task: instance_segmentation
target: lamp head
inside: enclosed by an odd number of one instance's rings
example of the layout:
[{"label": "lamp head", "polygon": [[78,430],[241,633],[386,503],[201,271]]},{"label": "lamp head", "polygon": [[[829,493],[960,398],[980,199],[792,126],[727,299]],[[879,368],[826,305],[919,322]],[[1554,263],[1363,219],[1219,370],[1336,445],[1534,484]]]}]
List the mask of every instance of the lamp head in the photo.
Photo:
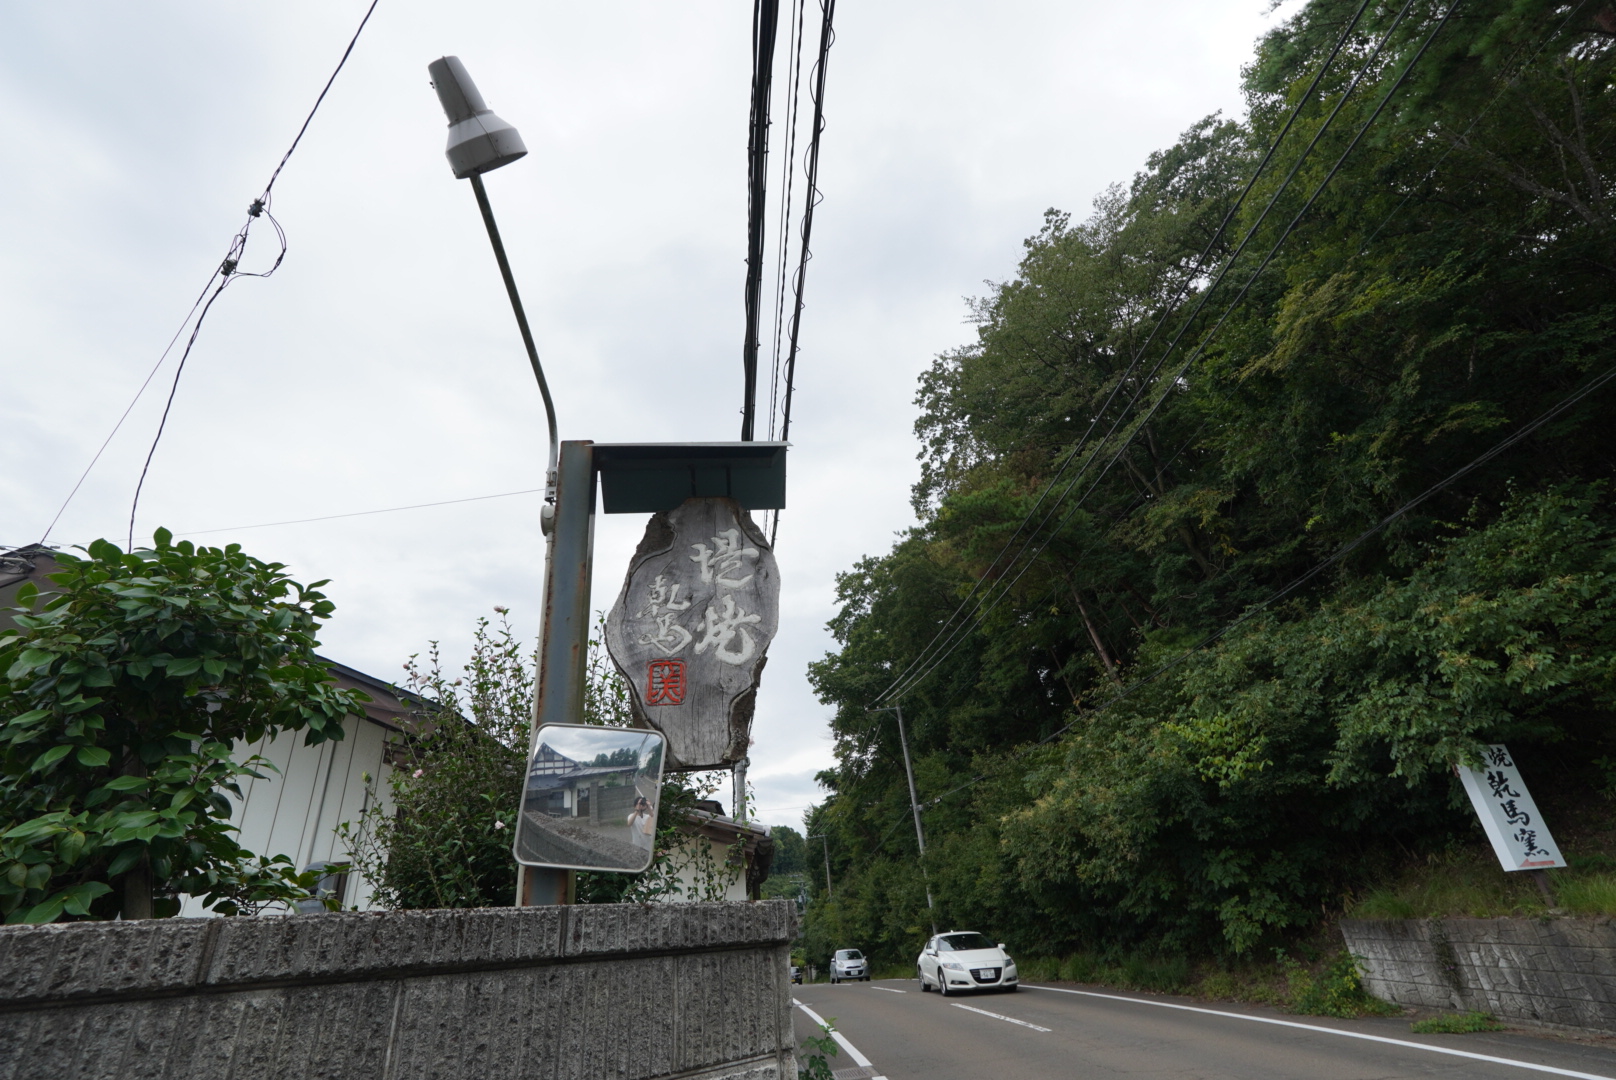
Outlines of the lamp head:
[{"label": "lamp head", "polygon": [[456,56],[445,56],[429,64],[429,75],[449,122],[448,142],[446,154],[456,179],[462,179],[499,168],[526,155],[527,151],[517,130],[490,111],[461,61]]}]

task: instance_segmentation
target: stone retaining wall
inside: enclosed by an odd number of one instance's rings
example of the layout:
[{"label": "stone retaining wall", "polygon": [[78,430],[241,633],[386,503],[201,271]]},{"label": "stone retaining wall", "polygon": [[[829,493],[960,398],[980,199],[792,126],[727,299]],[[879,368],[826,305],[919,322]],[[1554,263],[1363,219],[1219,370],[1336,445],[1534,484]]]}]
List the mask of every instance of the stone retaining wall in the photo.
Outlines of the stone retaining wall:
[{"label": "stone retaining wall", "polygon": [[1398,1004],[1458,1011],[1482,1011],[1512,1022],[1616,1034],[1616,924],[1608,919],[1560,918],[1447,918],[1422,920],[1342,920],[1341,927],[1349,952],[1360,958],[1365,988],[1373,995]]},{"label": "stone retaining wall", "polygon": [[523,1078],[734,1080],[795,1079],[788,971],[796,915],[789,901],[760,903],[604,905],[242,918],[181,919],[0,928],[0,1080],[85,1078],[409,1080],[432,1077],[504,1080]]}]

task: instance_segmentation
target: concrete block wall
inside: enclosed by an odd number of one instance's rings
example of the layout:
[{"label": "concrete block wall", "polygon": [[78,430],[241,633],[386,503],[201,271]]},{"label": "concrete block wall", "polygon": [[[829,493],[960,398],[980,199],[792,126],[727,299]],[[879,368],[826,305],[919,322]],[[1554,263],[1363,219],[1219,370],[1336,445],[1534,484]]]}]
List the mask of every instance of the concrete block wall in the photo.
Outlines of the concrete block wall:
[{"label": "concrete block wall", "polygon": [[612,905],[169,920],[0,928],[0,1080],[83,1078],[413,1080],[417,1078],[587,1080],[795,1080],[788,969],[796,918],[793,904],[775,901],[743,904]]},{"label": "concrete block wall", "polygon": [[1341,927],[1349,952],[1360,958],[1365,988],[1373,995],[1398,1004],[1456,1011],[1483,1011],[1510,1022],[1616,1034],[1616,923],[1609,919],[1571,918],[1422,919],[1418,920],[1342,920]]}]

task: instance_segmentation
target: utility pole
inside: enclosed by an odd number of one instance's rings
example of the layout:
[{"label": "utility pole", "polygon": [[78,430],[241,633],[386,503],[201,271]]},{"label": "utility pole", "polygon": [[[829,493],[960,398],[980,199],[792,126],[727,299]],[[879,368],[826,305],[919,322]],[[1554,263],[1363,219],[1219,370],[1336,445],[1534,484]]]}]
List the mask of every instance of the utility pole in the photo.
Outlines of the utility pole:
[{"label": "utility pole", "polygon": [[[900,740],[921,864],[929,912],[934,912],[934,904],[929,885],[929,878],[924,861],[925,851],[925,840],[904,723],[900,706],[896,706],[867,710],[873,712],[894,712],[897,718]],[[934,914],[932,915],[933,933],[937,933]]]},{"label": "utility pole", "polygon": [[814,834],[807,837],[807,839],[812,839],[817,838],[821,839],[824,849],[825,868],[827,888],[827,897],[832,900],[834,897],[831,881],[830,865],[828,859],[828,834]]}]

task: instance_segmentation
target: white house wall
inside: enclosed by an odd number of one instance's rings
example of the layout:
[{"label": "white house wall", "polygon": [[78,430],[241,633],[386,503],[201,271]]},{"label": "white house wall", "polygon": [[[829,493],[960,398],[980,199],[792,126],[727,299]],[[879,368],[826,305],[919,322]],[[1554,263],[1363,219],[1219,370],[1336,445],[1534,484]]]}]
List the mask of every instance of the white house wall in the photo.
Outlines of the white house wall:
[{"label": "white house wall", "polygon": [[[677,894],[660,897],[663,902],[726,901],[748,901],[744,869],[726,865],[731,852],[731,845],[697,835],[682,843],[674,857],[675,877],[681,887]],[[707,873],[716,873],[724,885],[723,894],[718,896],[707,895]],[[706,858],[702,858],[698,852],[705,847]]]},{"label": "white house wall", "polygon": [[[390,767],[385,760],[385,745],[389,729],[368,719],[350,716],[343,722],[344,739],[305,746],[303,732],[287,732],[255,744],[237,743],[234,755],[239,762],[257,754],[276,768],[259,770],[264,778],[244,780],[241,798],[229,797],[233,805],[232,820],[239,828],[238,841],[249,851],[263,856],[287,855],[300,870],[316,863],[346,861],[351,855],[336,831],[343,821],[356,826],[373,799],[388,800]],[[373,891],[371,883],[356,873],[349,878],[343,907],[370,910]],[[198,897],[184,898],[181,916],[210,916]]]}]

